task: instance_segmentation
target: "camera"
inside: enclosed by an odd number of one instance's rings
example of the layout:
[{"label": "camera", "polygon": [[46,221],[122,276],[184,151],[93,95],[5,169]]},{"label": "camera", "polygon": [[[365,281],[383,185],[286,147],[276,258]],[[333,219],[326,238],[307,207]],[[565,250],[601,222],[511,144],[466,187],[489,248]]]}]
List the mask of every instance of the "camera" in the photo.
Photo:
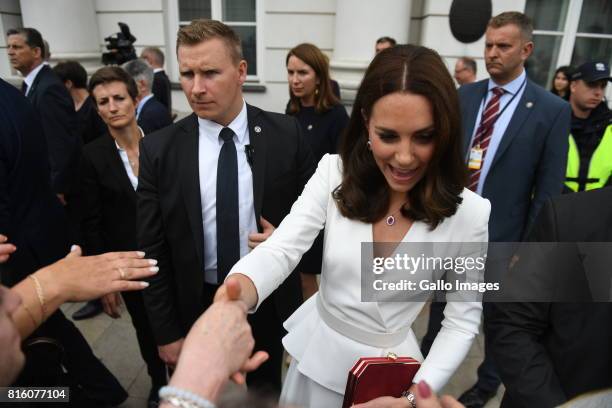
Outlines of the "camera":
[{"label": "camera", "polygon": [[102,63],[105,65],[120,65],[126,62],[137,58],[134,46],[133,45],[136,39],[131,33],[128,25],[119,21],[120,32],[104,38],[108,52],[102,53]]}]

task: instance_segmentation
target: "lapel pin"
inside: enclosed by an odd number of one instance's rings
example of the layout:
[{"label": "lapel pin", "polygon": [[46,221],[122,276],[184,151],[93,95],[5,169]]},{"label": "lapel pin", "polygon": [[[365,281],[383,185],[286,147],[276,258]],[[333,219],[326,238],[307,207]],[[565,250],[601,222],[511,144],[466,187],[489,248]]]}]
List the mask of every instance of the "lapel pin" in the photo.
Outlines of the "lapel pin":
[{"label": "lapel pin", "polygon": [[534,104],[532,103],[534,102],[527,102],[526,105],[527,108],[532,108]]},{"label": "lapel pin", "polygon": [[254,130],[256,133],[260,133],[262,129],[261,128],[260,126],[256,126],[255,125]]},{"label": "lapel pin", "polygon": [[312,124],[309,124],[307,128],[308,130],[312,130],[313,126]]}]

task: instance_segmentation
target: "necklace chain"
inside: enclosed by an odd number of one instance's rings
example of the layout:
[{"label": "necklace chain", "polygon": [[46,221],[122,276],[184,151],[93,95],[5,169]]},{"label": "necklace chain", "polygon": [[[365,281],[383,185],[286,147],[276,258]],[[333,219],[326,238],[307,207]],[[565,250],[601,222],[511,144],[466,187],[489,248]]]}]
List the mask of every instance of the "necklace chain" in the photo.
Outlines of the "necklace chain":
[{"label": "necklace chain", "polygon": [[403,203],[398,209],[386,217],[386,225],[390,227],[393,226],[396,222],[396,220],[395,215],[396,215],[402,211],[400,210],[404,207],[405,203]]}]

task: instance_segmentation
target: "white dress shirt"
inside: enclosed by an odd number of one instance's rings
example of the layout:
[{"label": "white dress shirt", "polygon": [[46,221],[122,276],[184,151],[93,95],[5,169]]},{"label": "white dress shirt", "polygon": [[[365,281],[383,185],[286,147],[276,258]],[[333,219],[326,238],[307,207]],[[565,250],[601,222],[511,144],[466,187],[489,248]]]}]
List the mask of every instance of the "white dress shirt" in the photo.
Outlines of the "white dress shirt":
[{"label": "white dress shirt", "polygon": [[46,64],[42,63],[35,68],[25,77],[24,82],[26,83],[27,87],[25,94],[27,96],[35,79],[37,75],[44,66]]},{"label": "white dress shirt", "polygon": [[[218,159],[223,143],[219,135],[224,126],[209,120],[198,118],[199,128],[198,160],[204,239],[204,264],[205,282],[217,285],[217,257],[216,200],[217,167]],[[240,248],[240,257],[245,256],[249,252],[248,243],[248,235],[257,231],[254,207],[253,180],[251,169],[246,157],[245,148],[250,142],[247,116],[246,103],[243,101],[243,106],[238,116],[227,126],[235,133],[233,140],[236,146],[238,170],[239,224]]]},{"label": "white dress shirt", "polygon": [[497,150],[504,134],[512,118],[524,91],[526,83],[526,74],[524,69],[523,72],[514,80],[503,86],[498,85],[491,79],[489,79],[487,95],[481,103],[476,119],[473,133],[471,137],[470,148],[473,144],[473,141],[481,121],[482,111],[493,95],[492,89],[496,87],[501,87],[506,92],[501,96],[499,108],[502,113],[497,119],[494,125],[493,130],[485,156],[476,193],[482,195],[484,184]]},{"label": "white dress shirt", "polygon": [[[130,164],[129,159],[127,153],[124,149],[120,147],[115,139],[115,144],[129,179],[135,191],[136,191],[138,184],[138,177],[134,173],[131,165]],[[138,126],[139,132],[140,130],[141,137],[144,137],[144,133],[142,129]]]}]

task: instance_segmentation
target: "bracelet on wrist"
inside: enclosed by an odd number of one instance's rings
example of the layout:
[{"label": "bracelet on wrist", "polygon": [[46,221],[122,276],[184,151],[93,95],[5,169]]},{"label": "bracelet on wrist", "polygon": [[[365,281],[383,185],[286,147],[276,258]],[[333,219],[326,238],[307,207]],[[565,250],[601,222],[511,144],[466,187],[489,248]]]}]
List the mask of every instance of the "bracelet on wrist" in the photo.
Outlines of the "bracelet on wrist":
[{"label": "bracelet on wrist", "polygon": [[178,408],[216,408],[216,406],[210,401],[192,392],[172,386],[164,386],[159,391],[160,402],[166,402]]},{"label": "bracelet on wrist", "polygon": [[34,283],[36,294],[37,294],[41,309],[42,313],[41,323],[44,322],[47,316],[46,303],[46,301],[42,285],[41,286],[40,282],[36,276],[32,274],[28,276]]},{"label": "bracelet on wrist", "polygon": [[407,390],[402,393],[402,397],[406,398],[406,399],[410,404],[411,408],[417,408],[415,397],[415,395],[411,392]]}]

